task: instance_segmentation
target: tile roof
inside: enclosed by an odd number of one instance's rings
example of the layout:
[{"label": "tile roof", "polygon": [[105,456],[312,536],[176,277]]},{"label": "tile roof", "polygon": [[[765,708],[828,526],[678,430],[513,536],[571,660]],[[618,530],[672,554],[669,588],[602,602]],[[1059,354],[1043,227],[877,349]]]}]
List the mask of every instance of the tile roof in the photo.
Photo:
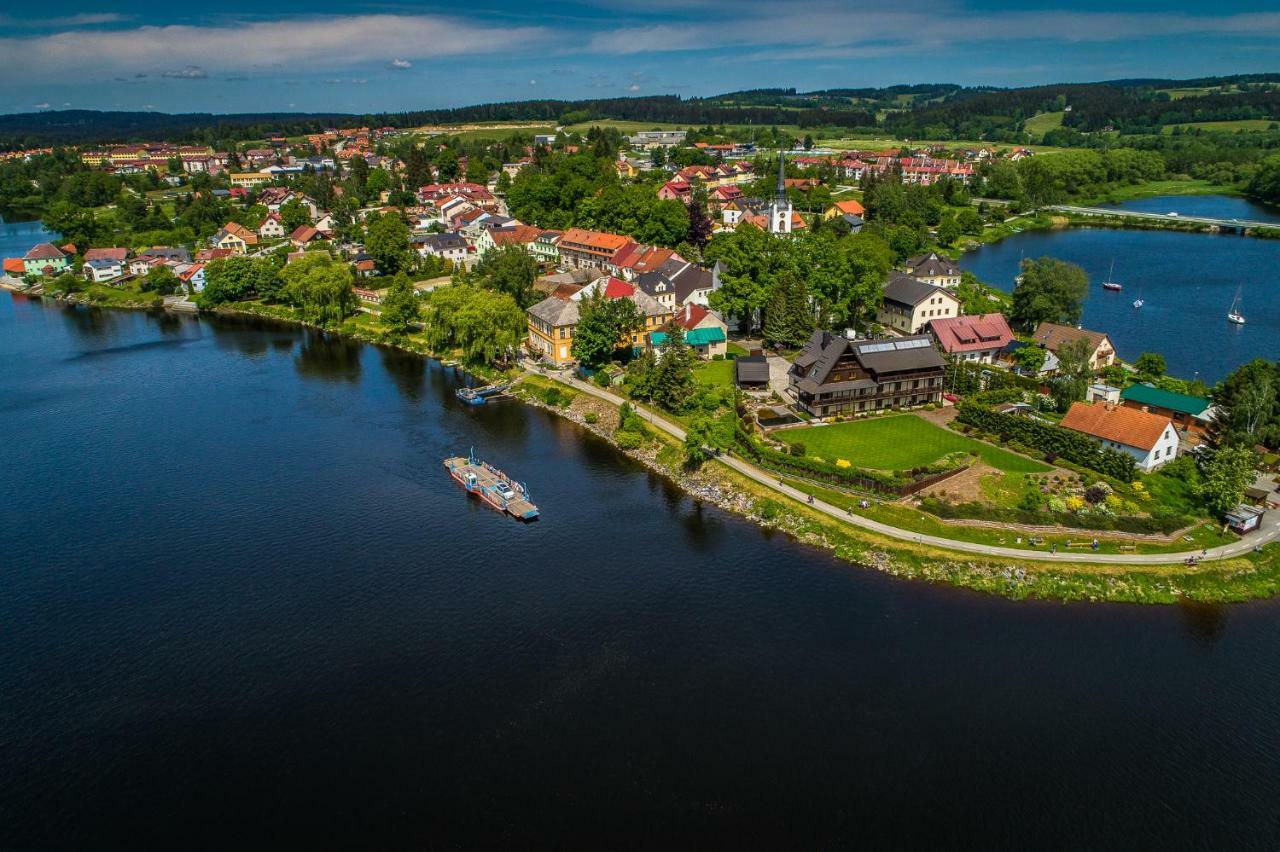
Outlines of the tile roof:
[{"label": "tile roof", "polygon": [[1167,418],[1137,409],[1103,403],[1090,404],[1077,402],[1073,404],[1060,423],[1062,427],[1105,440],[1148,451],[1152,449],[1159,440],[1167,427],[1171,427],[1171,421]]},{"label": "tile roof", "polygon": [[52,260],[66,257],[62,250],[50,243],[44,242],[33,246],[24,256],[24,260]]},{"label": "tile roof", "polygon": [[1085,339],[1089,341],[1095,350],[1103,341],[1108,339],[1105,333],[1092,331],[1048,322],[1041,322],[1037,327],[1033,335],[1034,341],[1053,351],[1068,342],[1079,339]]},{"label": "tile roof", "polygon": [[20,276],[25,274],[25,266],[22,258],[4,258],[3,265],[4,272],[11,275],[15,274]]},{"label": "tile roof", "polygon": [[630,241],[629,237],[621,235],[576,228],[569,228],[562,236],[560,241],[563,248],[564,244],[582,245],[598,251],[614,252],[623,247]]},{"label": "tile roof", "polygon": [[121,263],[127,259],[128,249],[121,247],[112,247],[110,248],[91,248],[86,250],[84,254],[84,260],[89,261],[101,259],[113,260]]},{"label": "tile roof", "polygon": [[1013,334],[1002,314],[998,313],[932,319],[929,325],[930,330],[944,351],[951,354],[1002,348],[1013,339]]},{"label": "tile roof", "polygon": [[851,214],[861,216],[865,213],[865,209],[861,202],[853,199],[834,202],[834,206],[841,214]]}]

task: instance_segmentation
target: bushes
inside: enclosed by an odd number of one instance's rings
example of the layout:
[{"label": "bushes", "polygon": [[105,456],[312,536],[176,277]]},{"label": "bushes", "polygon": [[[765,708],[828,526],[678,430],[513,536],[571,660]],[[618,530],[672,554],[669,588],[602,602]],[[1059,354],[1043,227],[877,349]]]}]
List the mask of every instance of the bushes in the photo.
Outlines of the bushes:
[{"label": "bushes", "polygon": [[1066,510],[1071,502],[1052,497],[1047,500],[1048,510],[1036,511],[1023,507],[1031,502],[1025,497],[1019,508],[996,507],[976,502],[949,503],[933,497],[925,497],[920,500],[921,509],[940,518],[949,519],[966,519],[1032,525],[1055,525],[1084,530],[1106,530],[1139,534],[1170,534],[1191,524],[1193,520],[1180,515],[1144,517],[1120,516],[1100,512],[1076,513]]},{"label": "bushes", "polygon": [[1026,417],[998,413],[967,401],[959,406],[957,420],[986,432],[1000,435],[1002,440],[1019,442],[1043,452],[1089,468],[1125,482],[1133,481],[1136,473],[1135,459],[1125,453],[1102,446],[1085,435]]},{"label": "bushes", "polygon": [[789,444],[789,452],[791,456],[798,457],[802,457],[806,455],[807,451],[806,445],[801,442],[796,442]]}]

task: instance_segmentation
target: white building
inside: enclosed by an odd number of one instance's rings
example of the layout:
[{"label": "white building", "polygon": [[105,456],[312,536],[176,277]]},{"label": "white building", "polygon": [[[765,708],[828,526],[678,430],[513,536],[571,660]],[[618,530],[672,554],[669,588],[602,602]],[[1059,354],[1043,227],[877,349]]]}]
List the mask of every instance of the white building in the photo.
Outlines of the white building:
[{"label": "white building", "polygon": [[1133,455],[1140,471],[1149,472],[1175,458],[1179,447],[1177,432],[1171,420],[1145,411],[1107,403],[1077,403],[1073,404],[1061,422],[1062,427],[1087,435],[1107,447]]}]

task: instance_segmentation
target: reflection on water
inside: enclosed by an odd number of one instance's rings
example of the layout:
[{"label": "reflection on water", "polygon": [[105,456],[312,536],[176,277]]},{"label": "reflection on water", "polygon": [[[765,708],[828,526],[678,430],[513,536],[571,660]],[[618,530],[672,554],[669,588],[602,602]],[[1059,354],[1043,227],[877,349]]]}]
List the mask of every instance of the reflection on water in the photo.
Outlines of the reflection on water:
[{"label": "reflection on water", "polygon": [[378,351],[383,368],[392,379],[401,393],[409,401],[415,403],[422,401],[427,372],[427,360],[418,355],[389,347],[378,347]]},{"label": "reflection on water", "polygon": [[1206,647],[1213,647],[1223,637],[1229,617],[1228,607],[1224,605],[1181,600],[1177,605],[1188,634],[1197,644]]},{"label": "reflection on water", "polygon": [[311,329],[303,329],[300,348],[294,360],[300,375],[332,382],[358,383],[361,376],[361,358],[362,344],[341,336]]}]

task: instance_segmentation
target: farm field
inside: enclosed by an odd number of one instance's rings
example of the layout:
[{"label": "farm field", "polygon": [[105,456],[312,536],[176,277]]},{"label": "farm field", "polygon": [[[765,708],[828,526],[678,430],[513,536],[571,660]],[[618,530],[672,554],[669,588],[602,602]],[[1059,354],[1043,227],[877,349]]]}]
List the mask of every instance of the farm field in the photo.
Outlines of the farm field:
[{"label": "farm field", "polygon": [[902,470],[928,465],[953,452],[976,453],[984,462],[1004,472],[1017,473],[1047,472],[1051,467],[1042,463],[946,430],[913,414],[870,418],[836,424],[788,429],[774,434],[786,443],[803,443],[808,453],[830,461],[845,459],[855,466],[885,470]]},{"label": "farm field", "polygon": [[1171,134],[1176,126],[1185,130],[1198,129],[1208,131],[1231,132],[1263,132],[1279,125],[1271,119],[1241,119],[1243,120],[1214,121],[1174,124],[1163,126],[1162,133]]}]

